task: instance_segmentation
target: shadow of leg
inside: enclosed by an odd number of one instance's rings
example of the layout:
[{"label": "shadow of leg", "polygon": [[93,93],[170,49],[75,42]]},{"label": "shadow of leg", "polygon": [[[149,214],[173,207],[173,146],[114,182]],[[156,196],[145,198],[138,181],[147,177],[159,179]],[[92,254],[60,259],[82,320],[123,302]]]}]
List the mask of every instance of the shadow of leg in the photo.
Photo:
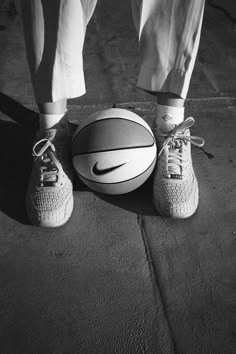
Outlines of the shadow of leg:
[{"label": "shadow of leg", "polygon": [[21,104],[10,97],[1,92],[0,93],[0,111],[19,124],[25,129],[30,132],[35,133],[37,130],[39,126],[39,122],[38,115],[37,113],[25,107]]},{"label": "shadow of leg", "polygon": [[23,223],[28,223],[25,208],[25,195],[32,165],[32,157],[31,152],[33,143],[38,126],[38,114],[28,109],[3,93],[0,93],[0,111],[8,117],[0,114],[0,159],[1,163],[0,186],[0,210],[11,218]]}]

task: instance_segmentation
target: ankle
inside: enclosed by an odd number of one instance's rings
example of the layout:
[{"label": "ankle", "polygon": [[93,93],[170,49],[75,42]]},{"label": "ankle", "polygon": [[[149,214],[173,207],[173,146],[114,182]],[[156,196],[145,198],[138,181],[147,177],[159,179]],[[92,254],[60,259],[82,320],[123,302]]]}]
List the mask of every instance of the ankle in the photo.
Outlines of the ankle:
[{"label": "ankle", "polygon": [[153,128],[157,130],[168,131],[172,130],[175,126],[181,123],[184,119],[184,112],[185,108],[182,106],[176,106],[162,105],[158,103],[157,106],[157,113],[156,118],[154,122]]},{"label": "ankle", "polygon": [[40,113],[39,116],[39,121],[40,125],[39,129],[42,130],[56,128],[59,124],[60,123],[64,122],[66,118],[66,116],[67,110],[66,112],[59,114],[44,114]]},{"label": "ankle", "polygon": [[37,102],[38,107],[41,114],[48,114],[52,115],[56,114],[61,114],[65,112],[67,108],[67,100],[66,98],[62,98],[62,99],[52,102]]}]

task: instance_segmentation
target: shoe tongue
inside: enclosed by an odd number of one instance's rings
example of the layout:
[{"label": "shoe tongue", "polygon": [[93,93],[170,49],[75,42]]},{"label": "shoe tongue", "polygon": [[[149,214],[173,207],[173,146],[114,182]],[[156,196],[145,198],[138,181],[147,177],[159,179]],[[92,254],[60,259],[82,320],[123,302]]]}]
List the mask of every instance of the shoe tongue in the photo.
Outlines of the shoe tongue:
[{"label": "shoe tongue", "polygon": [[49,139],[47,140],[52,141],[55,137],[57,133],[56,129],[43,129],[45,130],[40,130],[38,134],[38,139]]},{"label": "shoe tongue", "polygon": [[43,182],[42,182],[44,187],[50,187],[54,186],[57,181],[57,172],[58,170],[52,159],[51,161],[50,152],[49,154],[45,154],[43,160],[42,165],[43,163],[44,168],[46,168],[43,173]]},{"label": "shoe tongue", "polygon": [[45,187],[47,186],[49,187],[54,186],[57,180],[56,176],[54,175],[50,176],[45,178],[44,179],[43,183]]},{"label": "shoe tongue", "polygon": [[[168,166],[168,172],[170,176],[170,178],[177,179],[181,179],[182,177],[181,172],[181,168],[179,165],[179,161],[173,156],[172,158],[171,153],[174,153],[179,152],[182,146],[182,142],[178,140],[175,140],[175,142],[173,146],[170,146],[169,151],[170,157],[169,155],[168,162],[168,163],[172,165]],[[161,131],[165,134],[167,134],[171,132],[176,126],[176,124],[164,123],[162,123],[161,127]]]},{"label": "shoe tongue", "polygon": [[168,169],[169,175],[170,173],[171,178],[178,179],[182,178],[181,177],[181,168],[179,164],[179,160],[175,159],[174,155],[172,158],[171,154],[172,152],[175,153],[180,151],[182,144],[183,143],[179,141],[175,141],[175,146],[171,147],[170,146],[169,153],[168,163],[171,164]]},{"label": "shoe tongue", "polygon": [[163,122],[160,127],[160,129],[164,134],[169,133],[176,127],[176,124],[172,124],[168,123],[168,124]]},{"label": "shoe tongue", "polygon": [[56,129],[50,128],[52,129],[46,129],[39,132],[39,138],[42,139],[47,139],[53,143],[59,143],[57,142],[64,143],[65,143],[67,138],[65,137],[67,137],[66,133],[64,129],[59,129],[61,128]]}]

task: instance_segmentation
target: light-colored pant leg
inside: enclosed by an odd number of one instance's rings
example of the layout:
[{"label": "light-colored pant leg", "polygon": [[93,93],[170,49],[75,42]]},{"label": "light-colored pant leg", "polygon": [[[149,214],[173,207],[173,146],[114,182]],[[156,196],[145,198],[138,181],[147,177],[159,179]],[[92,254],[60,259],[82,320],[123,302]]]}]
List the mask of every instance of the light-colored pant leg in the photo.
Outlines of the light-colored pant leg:
[{"label": "light-colored pant leg", "polygon": [[204,8],[205,0],[132,0],[132,10],[135,25],[139,35],[141,60],[141,68],[137,84],[137,86],[148,91],[161,92],[171,92],[185,98],[187,94],[199,44]]},{"label": "light-colored pant leg", "polygon": [[80,96],[86,92],[84,78],[82,53],[86,28],[95,8],[97,0],[21,0],[24,33],[27,55],[35,97],[37,102],[52,102],[64,98],[72,98]]}]

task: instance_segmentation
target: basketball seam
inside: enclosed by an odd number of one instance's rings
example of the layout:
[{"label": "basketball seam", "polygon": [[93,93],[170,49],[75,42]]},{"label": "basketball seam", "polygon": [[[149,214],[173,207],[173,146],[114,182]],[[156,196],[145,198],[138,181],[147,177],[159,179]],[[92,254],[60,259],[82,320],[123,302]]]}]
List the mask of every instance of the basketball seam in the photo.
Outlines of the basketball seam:
[{"label": "basketball seam", "polygon": [[156,159],[156,155],[153,160],[149,166],[147,167],[145,171],[144,171],[138,175],[129,179],[123,180],[124,181],[110,183],[102,182],[95,181],[85,177],[82,175],[76,170],[77,174],[86,180],[94,183],[106,185],[114,185],[127,182],[139,177],[149,170],[151,166],[155,163]]},{"label": "basketball seam", "polygon": [[72,157],[84,155],[89,154],[95,153],[108,152],[124,150],[134,149],[147,148],[153,147],[155,144],[155,140],[152,145],[139,146],[133,147],[135,146],[129,147],[119,148],[115,149],[105,150],[99,150],[86,152],[80,153],[72,154]]},{"label": "basketball seam", "polygon": [[[122,118],[115,118],[111,117],[113,118],[106,118],[97,120],[92,122],[85,126],[76,134],[75,135],[74,134],[73,141],[76,136],[76,135],[81,132],[88,127],[99,122],[112,119],[112,120],[123,119],[121,120],[129,121],[147,129],[148,133],[153,137],[153,136],[149,130],[143,125],[130,119]],[[143,121],[147,124],[145,121],[145,120]],[[149,128],[151,129],[150,126]]]}]

